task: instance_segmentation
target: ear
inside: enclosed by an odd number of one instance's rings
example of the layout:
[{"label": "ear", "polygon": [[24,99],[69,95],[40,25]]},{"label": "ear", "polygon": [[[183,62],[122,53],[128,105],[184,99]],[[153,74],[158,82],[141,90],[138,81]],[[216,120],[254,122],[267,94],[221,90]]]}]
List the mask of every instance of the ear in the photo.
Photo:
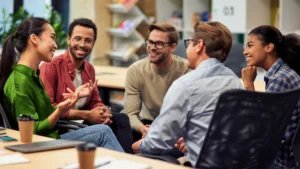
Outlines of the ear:
[{"label": "ear", "polygon": [[31,34],[29,38],[30,42],[34,44],[35,45],[39,44],[38,43],[38,36],[34,34]]},{"label": "ear", "polygon": [[176,43],[172,43],[174,44],[170,45],[172,53],[176,50],[177,46],[177,44]]},{"label": "ear", "polygon": [[269,53],[273,51],[275,46],[274,45],[273,43],[268,43],[270,44],[266,45],[266,51]]},{"label": "ear", "polygon": [[199,39],[197,42],[196,48],[197,46],[196,51],[197,53],[201,52],[204,48],[204,46],[205,48],[204,43],[202,39]]},{"label": "ear", "polygon": [[69,35],[67,39],[68,47],[70,45],[71,37]]}]

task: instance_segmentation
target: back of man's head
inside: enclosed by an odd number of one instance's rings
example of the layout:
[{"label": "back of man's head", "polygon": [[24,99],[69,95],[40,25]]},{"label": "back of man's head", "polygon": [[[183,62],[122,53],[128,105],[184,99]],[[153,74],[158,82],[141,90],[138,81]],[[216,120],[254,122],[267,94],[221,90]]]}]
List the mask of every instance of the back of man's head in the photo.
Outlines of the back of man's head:
[{"label": "back of man's head", "polygon": [[77,19],[76,19],[69,25],[69,29],[68,36],[71,37],[73,32],[74,27],[79,25],[80,26],[86,27],[88,28],[92,28],[94,32],[94,41],[96,41],[97,37],[97,28],[95,24],[92,20],[85,18],[79,18]]},{"label": "back of man's head", "polygon": [[199,41],[197,40],[202,39],[205,45],[206,49],[206,54],[210,57],[219,59],[223,63],[226,59],[230,51],[232,44],[232,35],[228,28],[226,26],[219,22],[197,22],[194,27],[194,31],[193,38],[194,41]]},{"label": "back of man's head", "polygon": [[148,29],[148,33],[150,34],[153,30],[158,30],[163,32],[167,32],[168,33],[169,41],[172,44],[178,44],[179,36],[178,32],[177,32],[176,28],[171,25],[167,23],[157,23],[155,24],[151,24]]}]

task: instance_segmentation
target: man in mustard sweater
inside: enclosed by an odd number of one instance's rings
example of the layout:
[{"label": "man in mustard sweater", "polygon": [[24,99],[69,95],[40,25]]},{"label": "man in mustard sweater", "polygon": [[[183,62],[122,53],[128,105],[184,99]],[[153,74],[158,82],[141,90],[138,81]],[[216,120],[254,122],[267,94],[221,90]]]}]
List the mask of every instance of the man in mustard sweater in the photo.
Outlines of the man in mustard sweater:
[{"label": "man in mustard sweater", "polygon": [[140,139],[141,135],[145,136],[151,123],[158,115],[165,95],[168,89],[175,80],[189,71],[187,64],[187,60],[173,54],[177,46],[179,36],[177,30],[169,24],[164,23],[162,24],[152,24],[148,29],[149,33],[149,37],[145,42],[147,49],[148,56],[147,57],[136,62],[129,67],[127,74],[125,88],[125,101],[124,108],[125,112],[129,117],[131,126],[137,133],[135,132],[136,139]]}]

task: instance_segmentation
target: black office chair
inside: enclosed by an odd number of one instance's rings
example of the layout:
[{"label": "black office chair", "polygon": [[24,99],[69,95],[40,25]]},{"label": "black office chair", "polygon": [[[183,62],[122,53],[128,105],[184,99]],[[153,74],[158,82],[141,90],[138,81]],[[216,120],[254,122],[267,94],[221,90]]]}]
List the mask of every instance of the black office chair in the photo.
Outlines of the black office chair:
[{"label": "black office chair", "polygon": [[291,91],[279,93],[264,93],[247,91],[235,90],[225,92],[220,97],[209,127],[205,140],[196,165],[197,168],[206,169],[260,169],[273,168],[273,163],[286,129],[299,98],[300,94],[300,89]]},{"label": "black office chair", "polygon": [[12,128],[8,120],[7,115],[6,115],[2,106],[1,101],[0,103],[0,126],[6,128],[12,129]]},{"label": "black office chair", "polygon": [[179,40],[176,48],[173,54],[181,57],[187,59],[186,48],[184,44],[184,40]]},{"label": "black office chair", "polygon": [[296,164],[296,169],[300,169],[300,120],[298,123],[297,131],[296,129],[295,135],[293,139],[293,141],[292,146],[295,160]]},{"label": "black office chair", "polygon": [[[256,169],[273,167],[273,163],[285,131],[294,109],[298,101],[300,94],[300,89],[292,91],[279,93],[264,93],[241,90],[232,90],[225,92],[220,96],[207,133],[202,149],[195,167],[202,169]],[[178,164],[178,161],[170,156],[162,155],[164,156],[156,155],[142,154],[142,156]]]},{"label": "black office chair", "polygon": [[237,43],[233,43],[229,54],[228,55],[227,59],[224,61],[224,65],[229,68],[239,77],[241,77],[241,72],[243,68],[247,66],[245,56],[243,54],[244,48],[242,44]]},{"label": "black office chair", "polygon": [[[78,123],[71,121],[64,120],[60,120],[56,123],[55,128],[57,129],[61,132],[59,133],[64,133],[68,131],[69,130],[75,130],[86,127],[87,125],[79,123]],[[13,129],[17,129],[12,127],[4,110],[0,101],[0,126],[6,128]]]}]

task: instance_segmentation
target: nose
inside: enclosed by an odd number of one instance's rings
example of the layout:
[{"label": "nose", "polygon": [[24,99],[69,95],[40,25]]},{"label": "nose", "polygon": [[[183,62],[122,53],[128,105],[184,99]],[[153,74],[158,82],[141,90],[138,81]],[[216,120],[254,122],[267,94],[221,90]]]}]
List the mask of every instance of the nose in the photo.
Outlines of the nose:
[{"label": "nose", "polygon": [[54,45],[55,51],[58,47],[56,41]]},{"label": "nose", "polygon": [[244,49],[243,54],[246,56],[248,54],[248,50],[246,49]]},{"label": "nose", "polygon": [[82,39],[79,43],[79,46],[84,46],[85,45],[85,41],[83,40]]}]

